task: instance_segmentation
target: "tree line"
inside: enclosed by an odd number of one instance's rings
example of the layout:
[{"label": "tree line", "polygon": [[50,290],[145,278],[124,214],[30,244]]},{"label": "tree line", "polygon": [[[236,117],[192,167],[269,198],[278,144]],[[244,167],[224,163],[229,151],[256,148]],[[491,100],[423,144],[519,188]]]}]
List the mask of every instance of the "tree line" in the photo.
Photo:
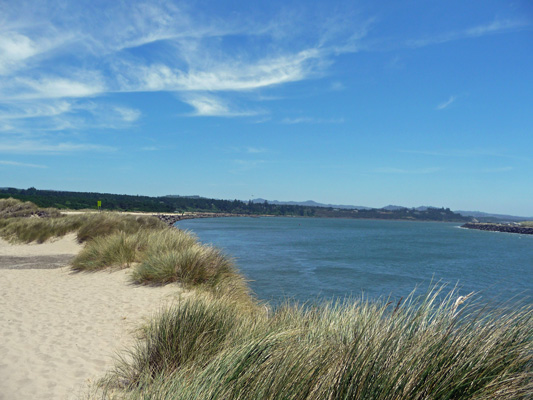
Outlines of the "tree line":
[{"label": "tree line", "polygon": [[102,209],[113,211],[133,211],[159,213],[207,212],[252,215],[293,216],[338,218],[373,219],[387,219],[464,222],[472,219],[453,212],[448,208],[429,208],[423,211],[414,209],[404,208],[396,210],[374,209],[355,210],[347,209],[337,209],[329,207],[273,204],[267,202],[255,203],[251,201],[210,199],[198,196],[162,196],[158,197],[90,192],[80,192],[41,190],[32,187],[27,189],[5,188],[0,189],[0,198],[12,197],[25,201],[30,201],[41,207],[48,207],[77,210],[84,209],[97,209],[97,201],[101,201]]}]

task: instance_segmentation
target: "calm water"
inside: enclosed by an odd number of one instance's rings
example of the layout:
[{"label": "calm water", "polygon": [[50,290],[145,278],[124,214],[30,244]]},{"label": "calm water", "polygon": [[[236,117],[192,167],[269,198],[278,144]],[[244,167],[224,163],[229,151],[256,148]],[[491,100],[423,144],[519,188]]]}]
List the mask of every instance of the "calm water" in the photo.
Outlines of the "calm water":
[{"label": "calm water", "polygon": [[417,286],[424,288],[433,280],[459,285],[463,294],[479,290],[484,298],[508,298],[517,294],[521,298],[528,296],[533,303],[533,236],[489,232],[461,229],[454,223],[287,218],[216,218],[180,221],[175,226],[194,232],[202,242],[214,244],[235,258],[239,269],[251,282],[252,289],[262,299],[276,303],[288,297],[302,301],[313,301],[319,298],[343,297],[349,295],[376,297],[390,295],[395,298],[406,295]]}]

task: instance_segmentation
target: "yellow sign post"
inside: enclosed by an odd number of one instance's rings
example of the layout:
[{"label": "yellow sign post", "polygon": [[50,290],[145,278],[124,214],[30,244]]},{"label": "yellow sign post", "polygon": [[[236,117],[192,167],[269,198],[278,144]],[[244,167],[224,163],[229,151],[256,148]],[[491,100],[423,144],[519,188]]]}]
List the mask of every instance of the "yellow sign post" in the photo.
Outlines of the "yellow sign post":
[{"label": "yellow sign post", "polygon": [[98,199],[97,204],[98,210],[101,210],[101,201],[99,200]]}]

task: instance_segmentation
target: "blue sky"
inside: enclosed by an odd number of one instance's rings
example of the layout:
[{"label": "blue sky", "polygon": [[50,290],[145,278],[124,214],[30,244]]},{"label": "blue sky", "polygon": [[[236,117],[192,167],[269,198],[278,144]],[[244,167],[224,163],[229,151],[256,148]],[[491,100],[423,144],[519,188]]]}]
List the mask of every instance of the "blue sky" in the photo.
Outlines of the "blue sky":
[{"label": "blue sky", "polygon": [[379,207],[391,204],[410,206],[426,205],[533,216],[533,5],[528,1],[197,1],[0,1],[0,186],[153,195],[178,194],[230,199],[313,200],[326,203]]}]

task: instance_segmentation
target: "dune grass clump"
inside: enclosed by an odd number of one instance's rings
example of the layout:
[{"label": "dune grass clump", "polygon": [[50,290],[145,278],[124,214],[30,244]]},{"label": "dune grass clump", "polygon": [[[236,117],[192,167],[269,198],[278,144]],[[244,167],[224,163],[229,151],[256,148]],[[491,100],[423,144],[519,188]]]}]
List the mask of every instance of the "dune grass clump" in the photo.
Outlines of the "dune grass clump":
[{"label": "dune grass clump", "polygon": [[54,237],[60,237],[72,232],[74,232],[82,226],[83,220],[77,216],[60,216],[62,217],[42,218],[23,218],[19,217],[0,220],[0,236],[12,242],[20,242],[27,243],[34,242],[42,243]]},{"label": "dune grass clump", "polygon": [[6,199],[0,199],[0,218],[22,217],[26,217],[32,215],[40,209],[32,202],[23,202],[19,200],[12,198],[8,198]]},{"label": "dune grass clump", "polygon": [[56,217],[60,215],[60,213],[57,209],[51,208],[40,208],[33,203],[28,201],[24,202],[10,197],[6,199],[0,199],[0,219],[20,217],[29,217],[33,216],[38,215],[49,217]]},{"label": "dune grass clump", "polygon": [[72,262],[73,269],[79,271],[94,271],[113,267],[128,268],[134,263],[139,263],[143,261],[148,254],[152,254],[156,252],[165,254],[170,251],[180,251],[197,243],[196,239],[187,233],[170,228],[165,227],[159,230],[149,230],[145,228],[140,228],[134,233],[128,233],[123,231],[119,231],[105,236],[97,236],[91,240]]},{"label": "dune grass clump", "polygon": [[236,270],[232,260],[216,248],[201,244],[197,240],[192,234],[171,228],[165,228],[160,230],[153,230],[141,229],[135,233],[131,234],[120,232],[104,236],[98,236],[91,240],[72,262],[72,268],[77,271],[94,271],[109,268],[131,268],[131,276],[133,281],[140,284],[159,285],[178,282],[188,288],[195,288],[200,291],[204,290],[218,297],[232,297],[236,302],[238,297],[243,304],[250,300],[250,291],[244,279]]},{"label": "dune grass clump", "polygon": [[[44,242],[52,238],[75,232],[79,243],[87,242],[86,247],[73,259],[72,268],[76,271],[96,271],[107,268],[132,268],[132,278],[135,283],[159,285],[178,282],[189,288],[194,287],[211,293],[219,297],[232,297],[236,304],[239,297],[241,304],[252,304],[249,289],[243,277],[237,273],[231,259],[212,247],[200,244],[194,236],[188,233],[171,228],[157,218],[150,216],[121,214],[108,212],[71,215],[61,215],[51,218],[33,218],[13,217],[0,219],[0,236],[14,242]],[[23,203],[17,200],[8,199],[0,202],[1,210],[24,209],[33,212],[37,209],[32,203]]]},{"label": "dune grass clump", "polygon": [[219,250],[210,246],[196,243],[190,246],[174,249],[164,252],[150,250],[146,257],[133,272],[132,276],[135,281],[141,283],[148,283],[163,284],[173,282],[180,282],[186,285],[191,286],[197,285],[211,281],[214,286],[221,276],[232,272],[233,265],[230,259],[222,254]]},{"label": "dune grass clump", "polygon": [[149,325],[134,350],[108,378],[106,388],[123,387],[121,398],[134,399],[302,399],[527,399],[533,389],[533,311],[531,306],[482,308],[478,305],[458,305],[453,291],[443,300],[437,289],[418,298],[410,297],[402,306],[380,301],[346,301],[310,307],[288,305],[269,315],[257,308],[255,312],[234,312],[231,305],[212,297],[190,298],[161,314]]},{"label": "dune grass clump", "polygon": [[[231,335],[238,331],[240,327],[246,320],[241,312],[231,304],[223,301],[215,301],[208,295],[197,295],[192,298],[183,299],[166,310],[162,311],[145,326],[142,332],[142,339],[133,350],[122,359],[113,374],[113,378],[131,387],[139,387],[150,384],[157,377],[170,375],[174,372],[189,365],[203,365],[223,350]],[[108,382],[113,385],[114,379]]]},{"label": "dune grass clump", "polygon": [[122,232],[126,234],[133,234],[143,230],[160,230],[166,227],[164,223],[155,217],[142,215],[139,216],[126,214],[121,214],[109,212],[96,213],[83,215],[86,219],[84,223],[77,232],[77,236],[80,243],[88,241],[94,238],[110,235],[118,232]]},{"label": "dune grass clump", "polygon": [[120,268],[126,268],[136,261],[138,248],[138,244],[134,237],[123,232],[119,232],[108,236],[103,236],[97,237],[91,240],[72,261],[72,269],[76,271],[84,271],[91,272],[101,270],[105,268],[115,267]]},{"label": "dune grass clump", "polygon": [[[44,218],[34,217],[29,218],[25,215],[17,216],[21,213],[14,212],[6,213],[6,218],[0,218],[0,236],[14,242],[22,242],[27,243],[35,241],[41,243],[54,237],[61,237],[68,233],[77,233],[77,240],[81,243],[97,238],[101,238],[111,234],[121,232],[127,234],[135,233],[141,230],[161,230],[166,228],[165,224],[155,217],[142,215],[138,216],[108,212],[71,215],[61,215],[58,210],[50,211],[46,209],[41,211],[46,212],[49,217]],[[32,203],[23,203],[17,200],[12,201],[3,200],[4,210],[9,210],[15,207],[22,208],[26,214],[31,211],[33,216],[39,209]]]}]

